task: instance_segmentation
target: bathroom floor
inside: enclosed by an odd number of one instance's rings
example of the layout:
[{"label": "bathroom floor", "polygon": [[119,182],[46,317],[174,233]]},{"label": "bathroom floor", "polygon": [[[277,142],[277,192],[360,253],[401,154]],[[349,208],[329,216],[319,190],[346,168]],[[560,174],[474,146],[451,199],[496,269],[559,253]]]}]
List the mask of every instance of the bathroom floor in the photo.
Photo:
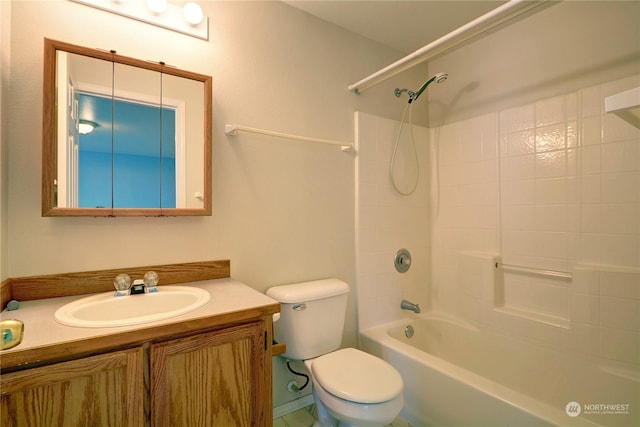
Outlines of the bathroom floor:
[{"label": "bathroom floor", "polygon": [[[285,415],[279,418],[273,420],[273,427],[312,427],[316,420],[315,413],[316,415],[315,405],[310,405],[306,407]],[[413,427],[410,423],[399,417],[394,422],[385,427]]]}]

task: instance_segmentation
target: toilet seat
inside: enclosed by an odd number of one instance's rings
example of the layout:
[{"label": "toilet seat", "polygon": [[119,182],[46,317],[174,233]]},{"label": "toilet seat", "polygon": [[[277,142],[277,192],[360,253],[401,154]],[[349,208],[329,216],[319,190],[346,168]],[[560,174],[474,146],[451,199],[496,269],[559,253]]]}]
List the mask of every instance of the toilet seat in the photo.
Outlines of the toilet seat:
[{"label": "toilet seat", "polygon": [[389,401],[397,397],[402,393],[403,383],[401,376],[392,366],[385,361],[362,351],[352,348],[345,348],[324,355],[314,359],[311,368],[312,373],[317,382],[328,392],[337,397],[351,402],[369,404]]}]

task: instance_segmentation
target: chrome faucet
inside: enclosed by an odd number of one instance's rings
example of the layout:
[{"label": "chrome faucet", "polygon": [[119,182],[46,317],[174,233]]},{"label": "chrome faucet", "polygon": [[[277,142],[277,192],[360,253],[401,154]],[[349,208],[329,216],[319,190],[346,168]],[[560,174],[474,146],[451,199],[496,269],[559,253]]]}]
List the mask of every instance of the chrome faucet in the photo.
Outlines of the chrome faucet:
[{"label": "chrome faucet", "polygon": [[158,291],[157,285],[159,281],[159,275],[154,271],[149,271],[144,275],[143,279],[134,280],[132,284],[130,276],[124,273],[117,276],[113,283],[116,290],[115,297],[140,294],[159,292]]},{"label": "chrome faucet", "polygon": [[412,311],[417,314],[420,313],[420,309],[419,304],[415,304],[410,302],[406,300],[402,300],[400,307],[403,309]]}]

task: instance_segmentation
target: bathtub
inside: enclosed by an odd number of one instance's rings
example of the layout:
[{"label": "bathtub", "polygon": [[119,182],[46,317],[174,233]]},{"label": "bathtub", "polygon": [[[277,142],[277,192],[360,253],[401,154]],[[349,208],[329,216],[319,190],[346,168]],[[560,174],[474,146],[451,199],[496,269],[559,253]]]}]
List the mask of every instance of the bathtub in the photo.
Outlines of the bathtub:
[{"label": "bathtub", "polygon": [[[640,381],[637,375],[623,370],[598,366],[584,358],[572,358],[546,348],[496,334],[483,332],[463,322],[440,315],[428,314],[409,320],[404,320],[361,331],[361,349],[389,361],[400,372],[405,384],[404,392],[405,404],[400,415],[415,426],[640,426]],[[409,325],[414,335],[409,339],[404,332]]]}]

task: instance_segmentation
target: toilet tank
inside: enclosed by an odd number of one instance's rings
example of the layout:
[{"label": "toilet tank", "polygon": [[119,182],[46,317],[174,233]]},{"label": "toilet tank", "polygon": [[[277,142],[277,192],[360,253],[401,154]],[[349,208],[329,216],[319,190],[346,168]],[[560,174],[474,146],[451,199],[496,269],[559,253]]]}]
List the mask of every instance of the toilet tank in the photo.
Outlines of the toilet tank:
[{"label": "toilet tank", "polygon": [[325,279],[313,281],[272,287],[267,290],[266,294],[281,303],[280,319],[274,323],[274,333],[276,342],[286,343],[286,352],[282,355],[291,359],[302,360],[313,358],[337,350],[341,346],[349,287],[346,283],[338,279]]}]

